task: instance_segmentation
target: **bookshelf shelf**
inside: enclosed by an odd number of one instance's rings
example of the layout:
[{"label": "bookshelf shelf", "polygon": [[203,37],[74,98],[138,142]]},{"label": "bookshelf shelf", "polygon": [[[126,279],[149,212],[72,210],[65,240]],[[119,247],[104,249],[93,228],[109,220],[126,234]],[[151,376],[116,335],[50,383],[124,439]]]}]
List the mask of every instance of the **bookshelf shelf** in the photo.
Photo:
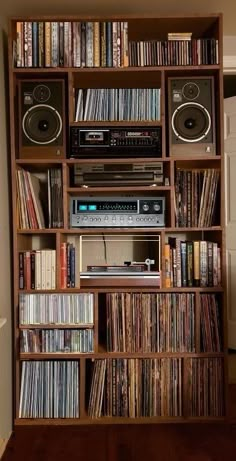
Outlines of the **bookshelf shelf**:
[{"label": "bookshelf shelf", "polygon": [[[11,18],[9,30],[9,66],[13,237],[15,373],[15,425],[88,425],[223,422],[227,416],[227,377],[225,255],[224,191],[222,55],[222,14],[204,15],[154,17],[150,16],[40,16]],[[155,200],[148,207],[164,203],[165,213],[162,221],[149,227],[132,227],[127,224],[120,227],[79,227],[72,220],[72,206],[89,206],[85,202],[102,208],[112,198],[127,205],[127,219],[132,220],[129,201]],[[209,133],[191,143],[173,130],[181,101],[192,106],[199,100],[208,110],[211,123]],[[44,143],[40,122],[35,133],[27,116],[44,101],[56,115],[56,135]],[[91,277],[92,267],[123,266],[126,260],[140,267],[141,275],[127,277],[124,273],[117,278],[100,274]],[[45,381],[57,390],[50,403],[43,391]],[[26,398],[28,391],[38,381],[35,401]],[[144,262],[147,258],[154,261],[148,274]],[[158,213],[147,207],[144,213],[157,217]],[[114,352],[119,350],[158,351],[164,352]],[[212,90],[201,99],[204,85]],[[187,26],[191,34],[182,41]],[[179,32],[179,38],[170,37],[172,32]],[[117,235],[121,241],[112,246]],[[135,402],[134,395],[140,399],[140,406]],[[214,403],[209,394],[214,389]],[[190,95],[198,87],[196,96]]]},{"label": "bookshelf shelf", "polygon": [[25,74],[29,72],[33,74],[36,73],[48,73],[53,74],[58,72],[63,74],[74,72],[72,73],[85,74],[94,73],[100,74],[109,72],[110,73],[118,73],[131,72],[141,72],[145,73],[152,72],[173,71],[178,72],[188,71],[204,71],[215,70],[219,70],[221,65],[214,65],[184,66],[175,66],[155,66],[140,67],[142,66],[134,67],[131,66],[126,68],[108,68],[110,67],[98,68],[95,67],[91,68],[75,68],[77,67],[67,68],[63,67],[63,68],[58,67],[48,68],[42,68],[36,69],[32,67],[22,68],[14,68],[13,72],[16,74]]},{"label": "bookshelf shelf", "polygon": [[116,425],[129,424],[161,424],[165,423],[172,424],[180,424],[213,423],[221,423],[227,420],[223,417],[198,417],[194,418],[184,417],[146,417],[132,418],[116,417],[91,418],[86,418],[76,420],[74,419],[60,419],[62,418],[54,419],[44,418],[30,419],[15,419],[15,426],[42,425],[65,425],[63,426],[72,425],[111,425],[118,424]]},{"label": "bookshelf shelf", "polygon": [[20,325],[19,328],[20,330],[27,329],[83,329],[94,328],[94,325],[89,323],[87,324],[70,323],[68,326],[68,323],[63,323],[65,324],[59,323],[61,324],[34,324]]},{"label": "bookshelf shelf", "polygon": [[33,360],[56,359],[82,359],[80,358],[89,359],[105,359],[112,358],[116,359],[123,358],[127,359],[146,358],[163,358],[167,357],[172,358],[199,358],[203,357],[208,358],[210,357],[215,358],[219,358],[225,355],[222,353],[183,353],[179,352],[173,353],[168,352],[158,353],[117,353],[113,352],[85,353],[60,353],[57,352],[53,353],[20,353],[20,360]]}]

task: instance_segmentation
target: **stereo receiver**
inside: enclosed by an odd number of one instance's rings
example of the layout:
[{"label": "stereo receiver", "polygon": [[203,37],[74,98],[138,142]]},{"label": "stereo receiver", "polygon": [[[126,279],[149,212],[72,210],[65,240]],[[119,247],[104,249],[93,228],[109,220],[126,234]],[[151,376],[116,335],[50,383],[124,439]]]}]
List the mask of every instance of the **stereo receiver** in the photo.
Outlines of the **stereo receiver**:
[{"label": "stereo receiver", "polygon": [[110,158],[121,157],[125,158],[134,157],[140,157],[144,158],[153,157],[161,157],[161,127],[150,128],[136,127],[108,128],[104,127],[100,128],[97,127],[88,129],[76,127],[70,127],[70,158],[100,158],[105,157]]},{"label": "stereo receiver", "polygon": [[165,197],[159,197],[154,198],[146,197],[142,197],[138,198],[132,197],[117,198],[91,197],[70,197],[70,228],[95,227],[116,227],[121,228],[144,227],[165,227]]},{"label": "stereo receiver", "polygon": [[110,163],[98,164],[75,164],[74,167],[73,177],[72,179],[74,186],[104,186],[108,187],[124,185],[130,186],[135,185],[163,185],[163,162],[139,163],[133,163],[115,164]]}]

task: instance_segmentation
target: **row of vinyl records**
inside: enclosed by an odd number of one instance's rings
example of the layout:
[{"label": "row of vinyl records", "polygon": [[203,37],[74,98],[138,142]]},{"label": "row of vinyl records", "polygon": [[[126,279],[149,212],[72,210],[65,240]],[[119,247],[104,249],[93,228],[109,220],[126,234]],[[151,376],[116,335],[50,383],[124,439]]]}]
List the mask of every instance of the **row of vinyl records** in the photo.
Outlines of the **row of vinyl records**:
[{"label": "row of vinyl records", "polygon": [[21,229],[42,229],[46,227],[51,228],[59,228],[63,227],[62,185],[62,173],[60,168],[51,168],[47,170],[47,175],[46,188],[42,187],[43,179],[23,169],[18,169],[16,174],[17,196],[17,204],[18,226]]},{"label": "row of vinyl records", "polygon": [[165,264],[164,271],[165,285],[167,288],[172,287],[212,287],[221,286],[221,250],[217,243],[203,240],[199,241],[183,241],[179,238],[173,237],[168,237],[168,243],[165,243]]},{"label": "row of vinyl records", "polygon": [[90,22],[50,21],[18,21],[16,24],[16,41],[13,49],[16,67],[127,67],[129,62],[128,57],[128,23],[125,21]]},{"label": "row of vinyl records", "polygon": [[31,324],[93,324],[94,320],[94,295],[91,293],[65,294],[60,293],[60,294],[55,293],[51,294],[32,294],[20,293],[19,298],[19,319],[20,325]]},{"label": "row of vinyl records", "polygon": [[[117,293],[112,293],[106,295],[106,333],[107,351],[112,352],[196,352],[196,342],[195,331],[196,325],[195,302],[195,294],[184,294],[167,293],[163,294]],[[220,306],[215,294],[200,294],[200,328],[201,352],[220,352],[222,348]]]},{"label": "row of vinyl records", "polygon": [[16,40],[13,44],[13,54],[16,67],[112,67],[145,66],[185,65],[218,64],[219,60],[218,40],[213,38],[183,39],[180,34],[179,40],[128,41],[128,21],[85,22],[55,21],[17,21],[16,26]]},{"label": "row of vinyl records", "polygon": [[178,168],[176,172],[175,185],[175,202],[176,224],[177,227],[208,227],[215,224],[216,216],[215,212],[217,197],[220,173],[218,169],[186,170],[187,169],[182,170]]},{"label": "row of vinyl records", "polygon": [[129,66],[176,66],[199,65],[213,65],[219,63],[219,59],[218,40],[211,38],[207,38],[203,39],[181,40],[155,41],[156,40],[149,41],[129,41]]},{"label": "row of vinyl records", "polygon": [[56,352],[65,353],[94,353],[94,333],[92,329],[76,329],[78,330],[70,329],[37,329],[35,330],[29,329],[20,331],[20,351],[24,353],[58,353]]},{"label": "row of vinyl records", "polygon": [[86,90],[78,89],[76,105],[75,121],[105,121],[160,121],[160,88],[105,88],[101,89],[89,88]]},{"label": "row of vinyl records", "polygon": [[[190,358],[186,360],[187,370],[187,389],[184,389],[182,360],[177,358],[145,359],[99,359],[92,362],[87,360],[86,387],[86,392],[88,396],[87,412],[89,418],[112,417],[126,417],[130,418],[147,417],[183,417],[183,403],[186,402],[186,410],[184,416],[209,417],[219,417],[224,415],[223,366],[223,360],[219,358]],[[79,402],[80,398],[79,361],[22,361],[19,414],[19,418],[80,418]]]},{"label": "row of vinyl records", "polygon": [[[104,347],[105,340],[107,352],[144,352],[196,352],[196,318],[195,295],[190,293],[108,293],[103,301],[99,302],[99,339]],[[31,325],[31,328],[22,330],[21,352],[68,352],[68,348],[73,352],[92,352],[91,341],[93,330],[88,331],[76,330],[71,331],[66,328],[66,324],[73,325],[93,324],[92,294],[87,299],[87,294],[69,295],[33,295],[21,294],[19,304],[20,325]],[[200,346],[201,352],[222,352],[222,330],[220,301],[215,294],[200,294]],[[39,325],[63,325],[64,329],[40,329]],[[34,324],[37,328],[33,329]]]}]

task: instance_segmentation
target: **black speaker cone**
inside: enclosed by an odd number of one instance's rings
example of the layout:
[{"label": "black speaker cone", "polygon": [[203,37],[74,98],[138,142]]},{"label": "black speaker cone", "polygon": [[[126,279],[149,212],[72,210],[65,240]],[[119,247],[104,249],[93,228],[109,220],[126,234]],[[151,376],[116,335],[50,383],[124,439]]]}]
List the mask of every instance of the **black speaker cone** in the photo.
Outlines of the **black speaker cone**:
[{"label": "black speaker cone", "polygon": [[187,103],[183,104],[177,108],[173,114],[172,119],[172,127],[176,137],[184,141],[189,142],[197,142],[203,139],[208,133],[210,129],[211,125],[211,119],[209,113],[205,107],[200,104],[192,102],[194,103]]},{"label": "black speaker cone", "polygon": [[46,105],[38,105],[30,108],[25,114],[22,123],[22,127],[25,135],[33,142],[37,144],[49,144],[56,140],[59,136],[62,130],[62,120],[60,115],[57,110],[50,106]]}]

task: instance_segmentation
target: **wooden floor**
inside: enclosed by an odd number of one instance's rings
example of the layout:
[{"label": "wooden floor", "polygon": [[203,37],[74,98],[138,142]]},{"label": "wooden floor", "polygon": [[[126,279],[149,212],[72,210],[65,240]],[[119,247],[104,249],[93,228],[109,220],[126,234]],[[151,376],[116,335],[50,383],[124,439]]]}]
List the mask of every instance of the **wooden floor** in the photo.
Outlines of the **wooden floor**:
[{"label": "wooden floor", "polygon": [[223,461],[236,461],[236,386],[231,386],[230,395],[230,402],[231,422],[226,424],[193,424],[144,426],[80,427],[17,427],[8,444],[6,452],[3,456],[2,461],[116,461]]}]

